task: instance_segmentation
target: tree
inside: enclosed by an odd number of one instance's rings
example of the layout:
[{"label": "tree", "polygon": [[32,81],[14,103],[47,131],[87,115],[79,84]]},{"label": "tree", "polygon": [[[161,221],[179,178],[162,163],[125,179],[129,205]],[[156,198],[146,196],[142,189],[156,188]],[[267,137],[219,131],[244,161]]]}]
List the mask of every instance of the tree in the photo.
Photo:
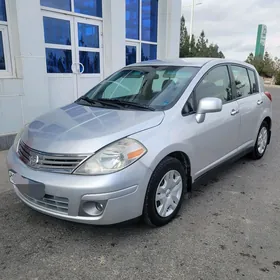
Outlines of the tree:
[{"label": "tree", "polygon": [[280,85],[280,71],[276,73],[278,74],[275,75],[275,83],[276,85]]},{"label": "tree", "polygon": [[219,46],[216,44],[210,44],[208,47],[208,39],[207,39],[204,31],[201,32],[200,36],[196,41],[196,39],[194,35],[191,36],[191,40],[190,41],[190,36],[187,31],[185,18],[182,15],[181,20],[180,41],[180,57],[209,57],[224,58],[224,54],[220,51],[219,50]]},{"label": "tree", "polygon": [[264,56],[264,58],[257,56],[259,57],[255,57],[251,52],[246,60],[246,62],[252,64],[256,69],[261,76],[266,77],[273,77],[275,74],[276,69],[275,66],[275,62],[270,56],[268,52],[266,52]]},{"label": "tree", "polygon": [[253,64],[254,58],[253,52],[252,54],[251,52],[246,60],[247,63]]},{"label": "tree", "polygon": [[185,57],[189,56],[189,39],[190,39],[187,31],[186,24],[184,16],[182,16],[181,19],[181,23],[180,40],[180,57]]},{"label": "tree", "polygon": [[207,44],[208,46],[208,41],[209,40],[205,39],[205,33],[202,29],[202,31],[199,38],[198,39],[196,45],[197,55],[200,57],[207,57],[209,54],[209,50]]},{"label": "tree", "polygon": [[189,56],[191,57],[195,57],[197,56],[197,52],[195,39],[194,35],[192,35],[191,42],[190,41]]},{"label": "tree", "polygon": [[275,73],[274,62],[272,58],[270,56],[268,52],[265,52],[264,58],[263,61],[264,64],[263,71],[266,75],[267,76],[272,78]]},{"label": "tree", "polygon": [[215,44],[210,44],[210,45],[208,49],[208,55],[206,56],[210,57],[225,58],[224,54],[220,51],[219,52],[219,48],[217,44],[213,45]]}]

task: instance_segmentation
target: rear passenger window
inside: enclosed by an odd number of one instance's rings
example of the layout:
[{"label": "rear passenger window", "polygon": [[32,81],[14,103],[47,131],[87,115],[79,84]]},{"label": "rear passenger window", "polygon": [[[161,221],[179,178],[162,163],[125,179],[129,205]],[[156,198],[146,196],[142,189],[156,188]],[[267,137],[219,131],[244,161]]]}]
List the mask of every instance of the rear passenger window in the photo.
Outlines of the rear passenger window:
[{"label": "rear passenger window", "polygon": [[254,93],[258,93],[259,91],[257,82],[255,73],[253,72],[255,71],[249,70],[248,70],[251,86],[251,91],[254,95]]},{"label": "rear passenger window", "polygon": [[210,71],[203,79],[201,83],[198,86],[195,91],[196,103],[198,104],[201,99],[204,98],[209,97],[213,97],[220,98],[224,104],[225,103],[228,102],[232,100],[232,94],[231,83],[227,66],[219,66]]},{"label": "rear passenger window", "polygon": [[232,70],[235,81],[236,88],[237,92],[237,98],[246,97],[251,94],[251,86],[247,71],[247,69],[242,67],[236,66],[232,66]]}]

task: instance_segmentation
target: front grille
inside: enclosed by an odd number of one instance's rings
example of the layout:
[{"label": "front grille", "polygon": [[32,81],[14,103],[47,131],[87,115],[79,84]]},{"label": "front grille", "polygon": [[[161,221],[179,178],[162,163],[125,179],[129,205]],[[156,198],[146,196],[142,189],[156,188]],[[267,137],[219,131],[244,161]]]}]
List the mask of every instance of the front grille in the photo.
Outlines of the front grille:
[{"label": "front grille", "polygon": [[46,153],[35,150],[26,145],[23,141],[19,141],[18,152],[20,158],[25,164],[34,169],[45,171],[60,173],[72,173],[87,156],[85,155],[63,155]]},{"label": "front grille", "polygon": [[68,214],[68,202],[69,202],[67,198],[52,196],[53,195],[48,195],[46,194],[42,199],[38,200],[31,197],[25,194],[21,193],[26,199],[32,203],[42,207],[43,208],[62,213]]}]

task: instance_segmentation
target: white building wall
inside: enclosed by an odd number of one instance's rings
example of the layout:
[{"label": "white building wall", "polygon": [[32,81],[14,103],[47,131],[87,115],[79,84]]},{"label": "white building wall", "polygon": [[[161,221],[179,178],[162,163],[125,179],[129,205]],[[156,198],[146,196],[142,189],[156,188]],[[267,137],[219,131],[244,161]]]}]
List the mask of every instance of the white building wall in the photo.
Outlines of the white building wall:
[{"label": "white building wall", "polygon": [[119,69],[125,65],[125,18],[125,0],[103,0],[103,29],[104,51],[104,78],[108,76]]},{"label": "white building wall", "polygon": [[[42,15],[40,4],[40,0],[28,0],[28,5],[26,0],[6,0],[9,31],[9,38],[12,66],[12,76],[4,78],[0,76],[0,151],[5,145],[5,140],[1,142],[2,137],[8,135],[13,135],[19,131],[23,125],[49,110],[74,100],[74,96],[68,99],[67,96],[55,94],[55,97],[51,93],[52,89],[49,77],[46,71],[46,64],[44,34]],[[103,79],[125,65],[125,47],[126,43],[125,32],[125,0],[103,0]],[[159,0],[158,27],[158,59],[173,58],[179,57],[180,26],[181,6],[181,0]]]},{"label": "white building wall", "polygon": [[159,0],[159,8],[158,31],[158,59],[162,59],[179,58],[180,33],[181,6],[182,5],[181,0]]}]

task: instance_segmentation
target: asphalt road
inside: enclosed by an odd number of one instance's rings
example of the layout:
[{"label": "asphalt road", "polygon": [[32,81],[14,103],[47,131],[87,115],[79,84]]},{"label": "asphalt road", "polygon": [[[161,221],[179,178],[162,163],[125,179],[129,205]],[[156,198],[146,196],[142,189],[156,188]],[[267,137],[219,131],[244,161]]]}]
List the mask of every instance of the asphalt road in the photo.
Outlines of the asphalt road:
[{"label": "asphalt road", "polygon": [[[2,161],[0,171],[0,279],[130,279],[193,279],[197,280],[228,279],[280,279],[280,177],[279,173],[280,163],[280,89],[270,89],[273,95],[273,109],[274,117],[272,142],[264,158],[256,162],[246,159],[242,159],[215,174],[205,184],[195,187],[192,200],[186,200],[179,216],[173,223],[158,229],[150,229],[142,223],[110,227],[98,227],[75,224],[55,219],[36,212],[23,205],[13,192],[7,182],[6,172]],[[2,152],[1,157],[3,162],[4,155]]]}]

